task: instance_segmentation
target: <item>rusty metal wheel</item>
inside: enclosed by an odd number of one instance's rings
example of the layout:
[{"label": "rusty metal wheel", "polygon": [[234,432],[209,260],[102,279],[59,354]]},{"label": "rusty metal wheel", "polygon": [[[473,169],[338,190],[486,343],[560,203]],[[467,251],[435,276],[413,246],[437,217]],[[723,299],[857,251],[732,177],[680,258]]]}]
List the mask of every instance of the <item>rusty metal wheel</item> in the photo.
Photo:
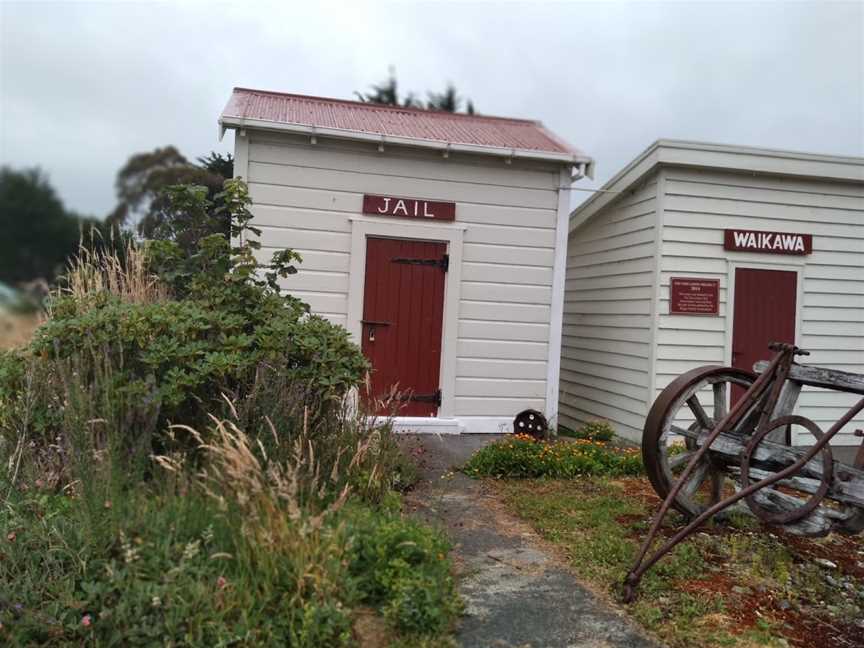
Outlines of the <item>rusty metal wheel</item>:
[{"label": "rusty metal wheel", "polygon": [[513,428],[514,433],[528,434],[536,439],[545,439],[548,435],[548,422],[541,412],[533,409],[528,409],[521,412],[514,417]]},{"label": "rusty metal wheel", "polygon": [[[760,503],[755,493],[747,497],[745,501],[752,512],[759,518],[769,524],[780,526],[801,520],[817,508],[828,493],[833,479],[834,461],[830,446],[826,445],[820,451],[822,462],[822,478],[817,489],[798,505],[786,510],[769,510]],[[761,443],[776,429],[789,429],[793,426],[802,427],[812,435],[818,443],[825,435],[815,422],[802,416],[790,415],[772,421],[763,429],[755,433],[750,439],[741,458],[741,489],[747,488],[752,481],[757,481],[771,475],[764,471],[756,471],[757,475],[751,475],[751,464]],[[780,483],[794,488],[794,480],[790,478]],[[785,466],[773,471],[781,471]]]},{"label": "rusty metal wheel", "polygon": [[[747,371],[721,366],[705,366],[684,373],[669,384],[656,399],[647,417],[643,432],[642,453],[647,475],[653,487],[661,499],[666,499],[677,479],[698,449],[696,435],[709,432],[718,420],[728,413],[732,396],[732,386],[736,385],[746,390],[756,379],[755,375]],[[702,458],[675,499],[673,506],[685,516],[695,517],[721,498],[726,477],[722,469],[713,464],[707,453]],[[748,415],[743,427],[756,422]],[[746,434],[747,430],[738,429],[737,433]]]}]

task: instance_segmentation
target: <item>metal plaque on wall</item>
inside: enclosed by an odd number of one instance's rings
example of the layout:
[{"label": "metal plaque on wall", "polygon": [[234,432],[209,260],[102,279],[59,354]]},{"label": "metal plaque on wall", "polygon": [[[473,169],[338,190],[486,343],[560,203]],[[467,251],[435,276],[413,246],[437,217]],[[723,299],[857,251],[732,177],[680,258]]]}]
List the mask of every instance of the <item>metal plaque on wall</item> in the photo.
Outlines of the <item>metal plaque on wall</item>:
[{"label": "metal plaque on wall", "polygon": [[672,277],[670,281],[670,314],[701,315],[719,315],[719,279]]}]

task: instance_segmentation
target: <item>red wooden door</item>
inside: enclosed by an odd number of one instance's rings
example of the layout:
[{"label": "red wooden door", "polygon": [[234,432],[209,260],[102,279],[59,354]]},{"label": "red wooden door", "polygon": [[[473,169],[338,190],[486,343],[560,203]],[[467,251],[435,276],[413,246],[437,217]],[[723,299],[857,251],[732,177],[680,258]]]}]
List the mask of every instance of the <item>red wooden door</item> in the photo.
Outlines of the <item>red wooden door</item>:
[{"label": "red wooden door", "polygon": [[[732,345],[732,366],[751,371],[757,361],[771,358],[773,354],[767,347],[772,342],[783,342],[794,343],[797,299],[797,276],[795,272],[744,268],[737,268],[735,274],[734,317]],[[735,387],[732,392],[736,400],[744,391]]]},{"label": "red wooden door", "polygon": [[378,238],[368,238],[367,246],[362,336],[362,350],[372,365],[370,396],[379,399],[385,397],[395,385],[404,399],[398,412],[401,416],[435,416],[440,402],[439,377],[442,337],[445,274],[447,269],[446,243]]}]

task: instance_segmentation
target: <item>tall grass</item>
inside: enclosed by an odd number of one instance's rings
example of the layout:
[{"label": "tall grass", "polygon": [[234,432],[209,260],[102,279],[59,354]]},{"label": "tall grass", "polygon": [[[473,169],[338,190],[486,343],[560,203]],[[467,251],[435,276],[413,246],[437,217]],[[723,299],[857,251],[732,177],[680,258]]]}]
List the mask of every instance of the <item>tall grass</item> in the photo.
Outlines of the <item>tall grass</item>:
[{"label": "tall grass", "polygon": [[[130,240],[121,246],[115,245],[96,246],[81,244],[77,255],[70,259],[67,270],[54,294],[73,297],[76,302],[85,306],[91,304],[93,299],[103,295],[110,295],[128,303],[142,304],[160,302],[168,298],[169,292],[165,284],[149,269],[146,248]],[[50,300],[48,305],[49,317],[51,313]]]},{"label": "tall grass", "polygon": [[281,439],[270,425],[270,445],[243,430],[234,418],[212,417],[209,431],[173,425],[178,450],[150,457],[149,474],[142,475],[135,448],[120,436],[119,415],[93,417],[93,402],[73,378],[66,377],[72,405],[67,421],[78,428],[69,434],[69,485],[57,494],[35,482],[20,484],[0,512],[0,526],[8,540],[0,566],[0,599],[20,608],[0,607],[0,639],[29,645],[122,639],[128,646],[152,638],[184,645],[238,645],[353,646],[353,611],[359,604],[379,610],[394,634],[421,638],[446,631],[459,609],[444,553],[449,547],[439,535],[403,519],[385,497],[374,510],[360,503],[352,483],[367,488],[372,475],[385,472],[387,430],[359,439],[325,469],[307,418],[297,438]]},{"label": "tall grass", "polygon": [[[340,490],[347,484],[366,501],[378,502],[393,488],[400,490],[411,485],[416,479],[416,468],[398,449],[392,429],[392,417],[375,415],[381,411],[395,411],[395,404],[390,402],[368,403],[358,400],[353,393],[343,399],[324,395],[300,381],[291,379],[270,364],[262,363],[257,369],[252,386],[244,397],[232,400],[230,410],[223,410],[223,414],[236,420],[241,428],[253,434],[263,451],[278,459],[284,458],[287,453],[298,453],[298,442],[314,458],[320,470],[326,471],[334,490]],[[310,474],[309,484],[316,483]]]},{"label": "tall grass", "polygon": [[77,255],[70,258],[66,272],[56,287],[51,290],[44,282],[40,282],[49,299],[30,297],[26,302],[32,306],[25,310],[0,308],[0,351],[23,347],[31,340],[36,329],[52,316],[53,304],[59,296],[71,296],[83,310],[93,304],[95,299],[109,295],[128,303],[144,304],[165,301],[169,296],[169,291],[163,282],[149,270],[146,248],[130,240],[121,245],[112,241],[105,245],[87,244],[82,239]]}]

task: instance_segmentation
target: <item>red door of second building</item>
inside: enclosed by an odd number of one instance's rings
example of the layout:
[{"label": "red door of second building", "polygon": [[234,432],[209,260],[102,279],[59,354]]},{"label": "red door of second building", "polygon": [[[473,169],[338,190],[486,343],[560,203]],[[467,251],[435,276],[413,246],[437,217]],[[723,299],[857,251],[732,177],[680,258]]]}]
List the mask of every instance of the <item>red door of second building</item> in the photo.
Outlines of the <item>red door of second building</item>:
[{"label": "red door of second building", "polygon": [[[740,268],[735,270],[734,311],[732,346],[732,363],[734,367],[752,371],[755,362],[769,358],[774,354],[767,347],[772,342],[783,342],[794,343],[797,306],[797,273],[789,271]],[[737,388],[732,391],[737,400],[743,390]]]},{"label": "red door of second building", "polygon": [[440,404],[439,376],[441,354],[445,276],[448,262],[445,243],[398,239],[368,238],[367,244],[362,335],[362,350],[372,365],[370,396],[377,400],[385,398],[394,388],[401,393],[398,414],[404,416],[435,416]]}]

